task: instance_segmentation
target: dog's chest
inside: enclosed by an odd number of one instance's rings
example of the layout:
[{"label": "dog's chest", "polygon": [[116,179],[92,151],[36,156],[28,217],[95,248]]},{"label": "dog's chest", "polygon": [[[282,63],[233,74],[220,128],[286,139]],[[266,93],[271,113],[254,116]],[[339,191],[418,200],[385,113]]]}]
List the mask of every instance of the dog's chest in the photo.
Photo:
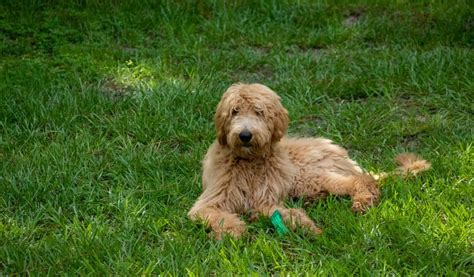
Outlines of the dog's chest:
[{"label": "dog's chest", "polygon": [[275,204],[279,202],[287,195],[289,186],[290,178],[284,171],[280,171],[267,161],[248,163],[244,161],[236,161],[232,168],[232,179],[231,183],[233,183],[232,190],[233,198],[237,202],[237,210],[248,211],[262,206]]}]

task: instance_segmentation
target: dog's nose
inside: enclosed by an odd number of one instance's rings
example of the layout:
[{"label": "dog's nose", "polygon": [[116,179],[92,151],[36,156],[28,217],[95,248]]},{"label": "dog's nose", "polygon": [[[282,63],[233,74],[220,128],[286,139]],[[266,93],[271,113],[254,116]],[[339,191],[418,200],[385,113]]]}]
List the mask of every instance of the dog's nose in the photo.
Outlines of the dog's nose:
[{"label": "dog's nose", "polygon": [[250,141],[252,137],[252,133],[248,131],[242,131],[239,135],[239,137],[241,141],[246,143]]}]

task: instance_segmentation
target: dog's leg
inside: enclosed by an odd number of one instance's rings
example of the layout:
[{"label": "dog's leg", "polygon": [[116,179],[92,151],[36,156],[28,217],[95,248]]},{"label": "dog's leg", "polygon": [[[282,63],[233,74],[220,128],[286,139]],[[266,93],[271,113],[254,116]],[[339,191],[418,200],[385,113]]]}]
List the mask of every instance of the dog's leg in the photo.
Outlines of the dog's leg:
[{"label": "dog's leg", "polygon": [[321,179],[321,183],[324,189],[333,194],[338,195],[350,195],[353,201],[352,210],[356,212],[365,212],[366,209],[376,204],[379,200],[380,192],[377,184],[375,180],[372,176],[363,173],[351,175],[343,175],[331,172],[324,175]]},{"label": "dog's leg", "polygon": [[193,221],[200,220],[205,221],[208,226],[212,229],[215,237],[220,240],[223,234],[228,234],[232,236],[237,238],[241,236],[245,231],[246,227],[244,222],[240,219],[239,214],[233,213],[228,212],[215,208],[206,207],[208,208],[194,209],[194,208],[187,214]]},{"label": "dog's leg", "polygon": [[316,234],[321,234],[322,230],[316,226],[312,219],[309,218],[304,210],[299,208],[286,208],[282,205],[278,205],[276,206],[266,206],[258,208],[257,207],[257,211],[265,216],[271,217],[273,213],[277,210],[279,211],[285,223],[289,224],[289,227],[294,230],[299,225],[304,227]]}]

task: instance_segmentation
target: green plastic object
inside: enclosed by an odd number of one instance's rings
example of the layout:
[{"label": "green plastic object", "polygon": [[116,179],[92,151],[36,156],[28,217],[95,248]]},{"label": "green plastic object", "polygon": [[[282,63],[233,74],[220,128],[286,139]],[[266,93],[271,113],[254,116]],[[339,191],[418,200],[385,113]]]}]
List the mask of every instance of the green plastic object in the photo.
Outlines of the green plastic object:
[{"label": "green plastic object", "polygon": [[279,211],[277,210],[275,210],[271,217],[271,222],[279,235],[283,235],[289,232],[288,231],[288,230],[284,223],[281,215]]}]

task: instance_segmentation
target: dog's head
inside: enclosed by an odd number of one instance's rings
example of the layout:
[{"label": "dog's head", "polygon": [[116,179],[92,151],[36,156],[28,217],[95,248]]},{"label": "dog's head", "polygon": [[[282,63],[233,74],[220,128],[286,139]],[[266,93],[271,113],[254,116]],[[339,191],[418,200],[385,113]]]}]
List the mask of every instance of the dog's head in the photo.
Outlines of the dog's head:
[{"label": "dog's head", "polygon": [[218,104],[215,116],[215,122],[218,140],[221,145],[228,145],[237,156],[242,156],[257,155],[273,143],[278,141],[285,135],[288,125],[288,112],[281,104],[279,96],[266,86],[259,84],[234,84],[224,93],[219,104]]}]

